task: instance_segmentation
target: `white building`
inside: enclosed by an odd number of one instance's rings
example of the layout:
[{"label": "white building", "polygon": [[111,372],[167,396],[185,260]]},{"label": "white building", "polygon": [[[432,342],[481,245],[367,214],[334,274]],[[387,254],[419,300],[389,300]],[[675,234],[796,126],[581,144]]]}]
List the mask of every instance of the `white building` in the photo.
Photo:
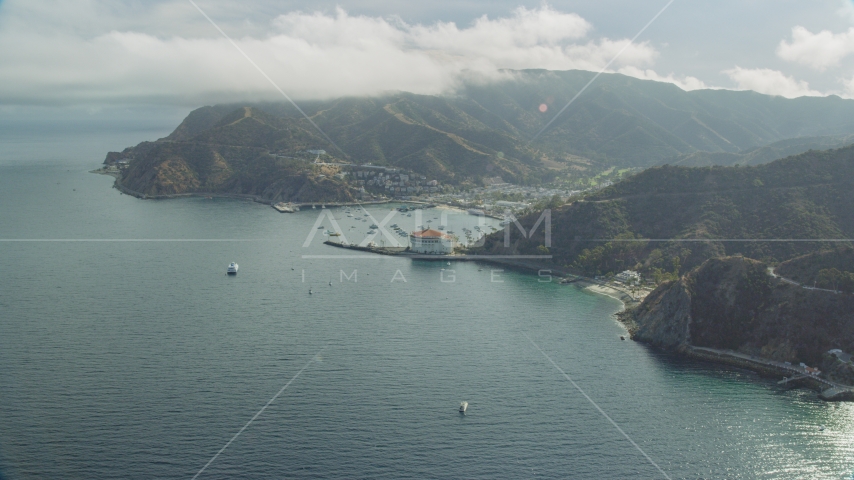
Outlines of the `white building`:
[{"label": "white building", "polygon": [[453,237],[438,230],[428,229],[412,232],[410,235],[411,250],[417,253],[432,254],[451,254],[456,245]]},{"label": "white building", "polygon": [[627,270],[615,275],[615,279],[624,283],[640,282],[640,275],[637,271]]}]

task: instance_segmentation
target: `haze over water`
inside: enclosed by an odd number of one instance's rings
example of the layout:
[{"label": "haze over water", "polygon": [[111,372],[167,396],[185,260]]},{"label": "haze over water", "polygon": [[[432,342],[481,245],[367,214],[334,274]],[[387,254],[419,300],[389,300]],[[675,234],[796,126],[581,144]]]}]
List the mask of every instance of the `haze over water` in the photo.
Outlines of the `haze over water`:
[{"label": "haze over water", "polygon": [[[613,318],[621,303],[529,275],[471,263],[442,264],[395,258],[307,258],[303,255],[339,255],[345,252],[322,245],[319,233],[309,248],[301,248],[320,211],[286,215],[252,202],[197,198],[144,202],[111,189],[112,178],[90,174],[108,150],[132,143],[125,138],[91,135],[47,146],[36,138],[4,144],[0,164],[0,239],[239,239],[226,242],[172,241],[0,242],[0,471],[6,478],[191,478],[307,363],[305,370],[198,478],[664,478],[527,340],[528,335],[672,478],[850,478],[854,467],[854,407],[819,401],[813,391],[784,389],[753,374],[680,360],[618,337],[625,331]],[[236,278],[223,274],[230,261],[241,264]],[[456,225],[476,225],[475,217],[459,216]],[[368,208],[380,220],[390,207]],[[462,400],[470,402],[467,416],[456,412]]]}]

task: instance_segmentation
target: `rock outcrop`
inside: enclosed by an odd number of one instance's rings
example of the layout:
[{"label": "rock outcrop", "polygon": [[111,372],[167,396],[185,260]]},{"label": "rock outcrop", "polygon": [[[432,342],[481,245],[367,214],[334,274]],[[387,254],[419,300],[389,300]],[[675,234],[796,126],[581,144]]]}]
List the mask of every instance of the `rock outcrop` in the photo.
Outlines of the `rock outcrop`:
[{"label": "rock outcrop", "polygon": [[[847,352],[854,351],[854,296],[803,288],[768,276],[766,264],[742,257],[726,257],[708,260],[678,280],[661,285],[637,307],[621,314],[621,320],[627,324],[633,339],[669,351],[678,351],[687,345],[734,351],[776,361],[831,366],[824,355],[828,350],[837,348]],[[834,368],[839,379],[848,378],[846,367],[838,365]]]}]

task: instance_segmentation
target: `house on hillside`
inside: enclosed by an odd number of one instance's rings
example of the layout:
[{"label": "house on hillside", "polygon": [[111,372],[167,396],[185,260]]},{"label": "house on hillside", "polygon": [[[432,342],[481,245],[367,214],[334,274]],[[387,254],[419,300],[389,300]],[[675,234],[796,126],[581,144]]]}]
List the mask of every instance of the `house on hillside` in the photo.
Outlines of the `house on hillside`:
[{"label": "house on hillside", "polygon": [[833,349],[826,352],[835,357],[841,361],[845,363],[854,363],[851,355],[844,352],[840,349]]},{"label": "house on hillside", "polygon": [[615,275],[614,279],[623,283],[640,283],[641,278],[639,273],[631,270],[627,270]]}]

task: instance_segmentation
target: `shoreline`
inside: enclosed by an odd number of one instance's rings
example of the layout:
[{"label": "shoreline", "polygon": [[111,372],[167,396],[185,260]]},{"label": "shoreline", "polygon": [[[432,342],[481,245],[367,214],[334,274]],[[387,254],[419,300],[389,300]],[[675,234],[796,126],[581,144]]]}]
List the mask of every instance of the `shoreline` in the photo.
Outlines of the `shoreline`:
[{"label": "shoreline", "polygon": [[751,371],[765,378],[778,378],[782,375],[784,379],[776,383],[786,385],[790,384],[796,387],[805,387],[818,392],[820,399],[831,402],[840,401],[854,401],[854,387],[836,383],[821,377],[810,375],[799,367],[730,351],[688,345],[684,345],[678,349],[677,353],[688,358],[713,364],[726,365]]},{"label": "shoreline", "polygon": [[[467,257],[463,255],[424,255],[408,254],[402,251],[388,252],[369,247],[346,246],[327,240],[325,244],[341,248],[347,248],[376,254],[401,256],[421,260],[435,260],[478,261],[528,272],[536,272],[547,271],[551,274],[557,274],[565,278],[572,278],[569,282],[561,281],[561,284],[575,284],[585,291],[595,294],[607,296],[622,302],[624,311],[629,305],[638,304],[652,291],[648,289],[640,289],[635,296],[628,292],[588,277],[584,277],[561,267],[551,264],[519,260],[491,258],[487,256]],[[197,197],[241,199],[269,205],[281,213],[292,213],[275,208],[277,204],[255,195],[202,192],[176,194],[154,195],[150,196],[130,189],[122,185],[120,172],[111,172],[102,167],[89,172],[115,177],[113,187],[123,193],[145,200],[152,200]],[[298,209],[317,206],[340,207],[366,205],[378,205],[396,202],[406,204],[429,204],[429,202],[412,200],[385,199],[383,200],[370,200],[362,202],[288,202],[287,205]],[[448,204],[436,204],[436,208],[444,208],[463,211],[462,207]]]},{"label": "shoreline", "polygon": [[[159,200],[194,197],[227,198],[249,200],[273,207],[278,203],[284,203],[299,208],[318,207],[322,206],[329,207],[341,207],[371,205],[378,205],[392,203],[423,205],[431,205],[431,203],[423,200],[406,200],[391,198],[348,202],[328,201],[298,202],[274,202],[258,195],[216,192],[194,192],[170,194],[150,195],[135,191],[124,186],[121,182],[120,172],[111,172],[102,167],[97,169],[89,171],[89,173],[111,176],[115,179],[113,187],[123,193],[144,200]],[[445,207],[456,209],[462,208],[452,205],[434,204],[438,207]],[[292,213],[281,211],[279,213]]]},{"label": "shoreline", "polygon": [[[547,263],[538,263],[527,261],[507,259],[487,258],[489,256],[480,256],[469,258],[463,255],[422,255],[408,254],[402,251],[388,252],[369,247],[347,246],[326,240],[325,244],[341,248],[346,248],[383,255],[393,255],[422,260],[437,260],[476,261],[508,267],[512,269],[537,273],[544,271],[572,279],[568,282],[562,281],[561,284],[577,284],[582,290],[595,294],[607,296],[621,302],[624,309],[633,304],[640,304],[652,290],[640,289],[635,296],[628,292],[588,277],[584,277],[561,267]],[[222,198],[249,200],[270,206],[280,213],[293,213],[276,208],[277,204],[255,195],[203,192],[157,195],[150,196],[127,188],[121,182],[120,172],[111,172],[102,167],[89,172],[115,177],[113,188],[139,199],[152,200],[195,197]],[[395,203],[428,205],[430,202],[411,200],[386,199],[358,202],[286,202],[289,207],[303,208],[320,206],[339,207]],[[465,211],[461,207],[448,204],[436,204],[437,208]]]},{"label": "shoreline", "polygon": [[557,276],[562,277],[560,285],[575,285],[590,293],[607,296],[620,301],[625,309],[630,305],[640,304],[643,300],[652,290],[644,288],[638,290],[636,296],[615,286],[605,284],[594,279],[576,274],[568,269],[551,264],[533,261],[532,259],[492,258],[488,255],[467,255],[463,254],[451,255],[435,255],[408,253],[403,249],[392,247],[373,247],[354,245],[344,245],[327,239],[324,244],[338,248],[353,250],[381,255],[394,256],[418,260],[437,261],[470,261],[502,266],[519,271],[539,274],[546,271],[553,278]]},{"label": "shoreline", "polygon": [[[179,198],[199,197],[220,198],[225,198],[249,200],[266,205],[273,206],[274,202],[257,195],[215,192],[193,192],[174,194],[150,195],[135,191],[126,187],[122,184],[119,172],[112,172],[105,170],[104,167],[89,171],[89,173],[111,176],[116,179],[112,187],[123,193],[144,200],[161,200]],[[390,199],[385,199],[383,200],[369,200],[358,202],[326,202],[322,201],[293,203],[290,204],[299,207],[308,207],[325,205],[331,207],[383,204],[394,202],[424,204],[428,202],[414,201],[409,200],[405,201]]]},{"label": "shoreline", "polygon": [[[644,288],[638,290],[636,296],[617,287],[592,278],[581,276],[565,268],[545,262],[521,258],[491,258],[487,255],[431,255],[408,253],[401,249],[383,249],[376,247],[347,246],[328,240],[323,243],[338,248],[380,255],[396,256],[416,260],[439,261],[470,261],[505,267],[509,269],[536,274],[547,271],[550,275],[562,277],[560,285],[575,285],[583,291],[612,298],[621,302],[623,311],[640,304],[652,290]],[[820,399],[827,401],[854,401],[854,387],[837,384],[821,378],[809,376],[799,376],[800,372],[764,359],[750,358],[738,353],[685,345],[675,352],[680,356],[710,364],[745,369],[766,378],[776,378],[790,374],[792,379],[786,382],[797,388],[808,388],[817,392]],[[102,168],[89,172],[115,177],[114,187],[121,192],[142,199],[164,199],[188,197],[211,197],[249,200],[272,206],[273,204],[255,195],[196,192],[181,194],[150,196],[130,190],[121,184],[119,172],[109,172]],[[346,206],[386,204],[396,202],[404,204],[427,204],[427,202],[407,200],[385,199],[386,200],[345,203],[305,202],[288,204],[300,207],[318,206],[341,207]],[[457,206],[441,204],[439,208],[461,209]],[[629,327],[618,316],[617,321],[626,328]]]}]

